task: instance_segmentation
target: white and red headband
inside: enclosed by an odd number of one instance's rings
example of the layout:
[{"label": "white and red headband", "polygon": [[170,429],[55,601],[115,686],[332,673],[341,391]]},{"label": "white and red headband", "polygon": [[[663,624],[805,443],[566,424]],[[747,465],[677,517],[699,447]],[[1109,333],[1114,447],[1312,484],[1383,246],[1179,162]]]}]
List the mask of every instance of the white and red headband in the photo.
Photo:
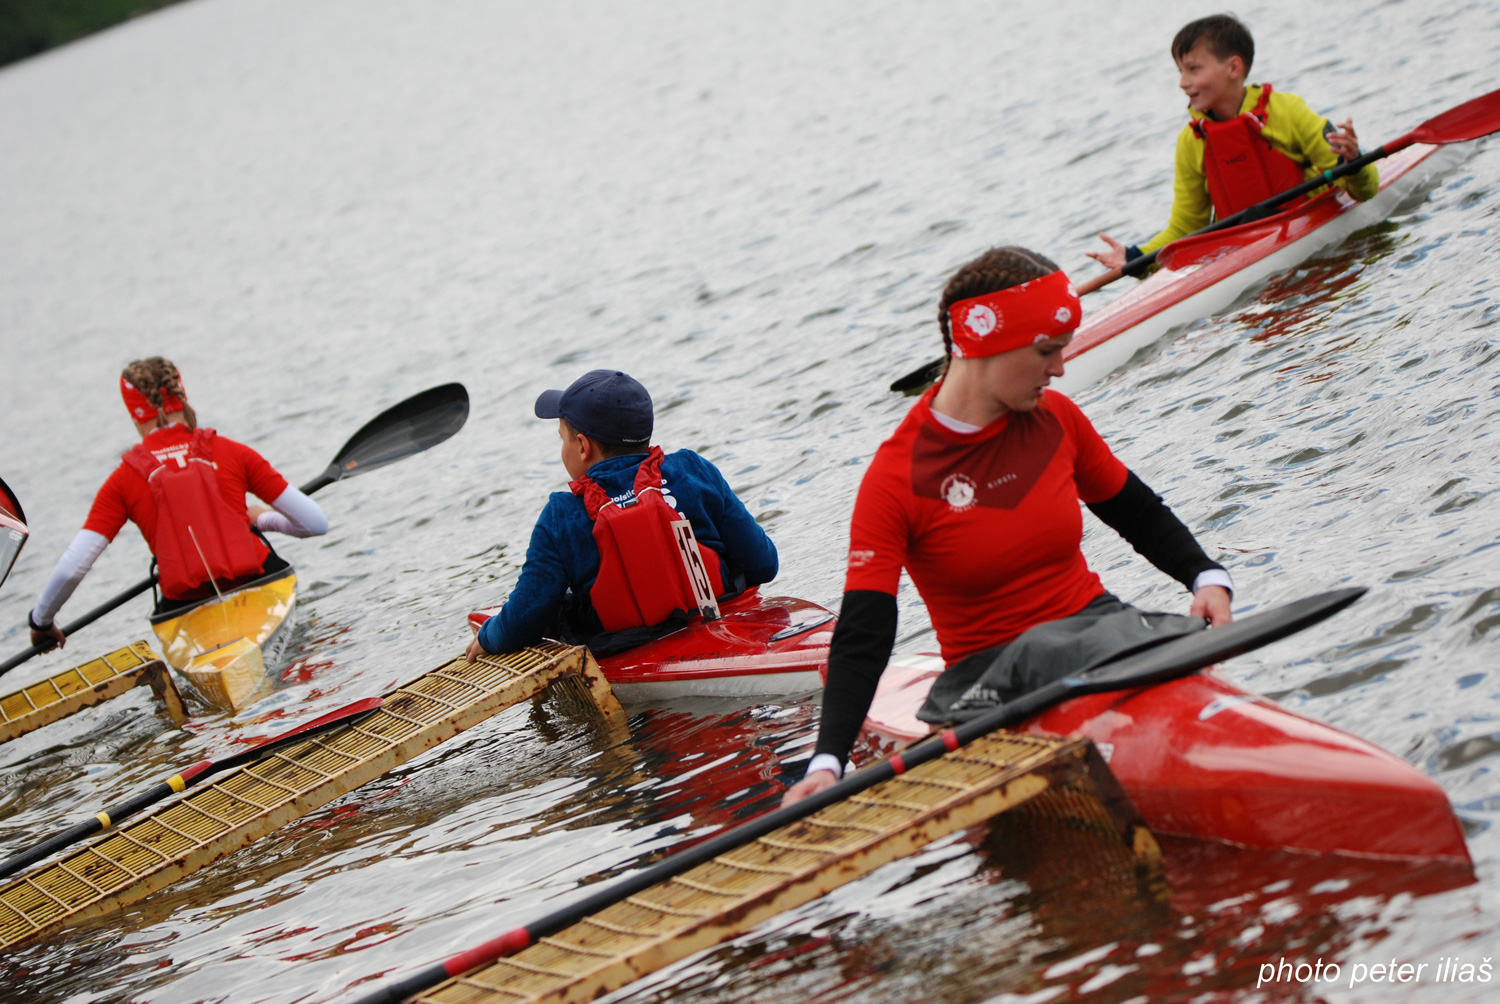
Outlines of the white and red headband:
[{"label": "white and red headband", "polygon": [[1071,282],[1063,271],[1059,270],[1022,284],[954,303],[948,308],[954,356],[958,358],[981,358],[1028,346],[1076,330],[1081,322],[1081,302]]},{"label": "white and red headband", "polygon": [[[158,411],[138,389],[122,376],[120,382],[122,398],[133,420],[138,423],[151,421],[158,416]],[[161,395],[162,399],[162,411],[168,413],[179,412],[184,409],[184,401],[163,388]],[[180,376],[177,384],[181,385]]]}]

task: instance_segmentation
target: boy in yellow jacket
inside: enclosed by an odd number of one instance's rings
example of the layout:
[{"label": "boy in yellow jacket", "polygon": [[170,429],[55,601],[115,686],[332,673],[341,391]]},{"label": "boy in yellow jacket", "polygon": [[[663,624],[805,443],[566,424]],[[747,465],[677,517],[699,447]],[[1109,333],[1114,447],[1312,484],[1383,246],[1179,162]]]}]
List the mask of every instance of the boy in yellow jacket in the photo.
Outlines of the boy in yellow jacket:
[{"label": "boy in yellow jacket", "polygon": [[[1173,205],[1167,227],[1140,246],[1126,246],[1105,233],[1100,235],[1110,249],[1089,255],[1111,269],[1171,242],[1331,168],[1360,155],[1351,119],[1336,128],[1296,95],[1274,90],[1270,84],[1245,84],[1255,50],[1250,32],[1231,15],[1216,15],[1188,23],[1175,36],[1170,50],[1180,72],[1180,86],[1189,98],[1191,119],[1177,139]],[[1354,175],[1334,182],[1356,200],[1365,201],[1379,192],[1378,168],[1371,163]]]}]

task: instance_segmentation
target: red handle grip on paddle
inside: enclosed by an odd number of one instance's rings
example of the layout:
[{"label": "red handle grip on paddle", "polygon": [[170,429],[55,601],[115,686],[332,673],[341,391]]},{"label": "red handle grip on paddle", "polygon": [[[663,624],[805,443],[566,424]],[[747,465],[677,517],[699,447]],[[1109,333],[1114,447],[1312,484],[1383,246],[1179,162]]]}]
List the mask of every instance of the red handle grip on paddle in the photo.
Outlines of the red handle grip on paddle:
[{"label": "red handle grip on paddle", "polygon": [[181,777],[184,782],[191,783],[192,779],[196,777],[213,766],[215,762],[206,760],[198,763],[180,772],[177,776]]},{"label": "red handle grip on paddle", "polygon": [[455,977],[476,967],[520,951],[530,946],[533,942],[531,935],[525,927],[519,927],[447,960],[443,963],[443,967],[450,977]]}]

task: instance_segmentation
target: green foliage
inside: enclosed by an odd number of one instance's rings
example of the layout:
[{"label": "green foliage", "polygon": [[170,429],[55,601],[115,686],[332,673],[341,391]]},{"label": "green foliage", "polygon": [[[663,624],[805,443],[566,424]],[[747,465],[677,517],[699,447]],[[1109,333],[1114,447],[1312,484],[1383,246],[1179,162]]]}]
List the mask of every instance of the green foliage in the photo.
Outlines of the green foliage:
[{"label": "green foliage", "polygon": [[131,17],[150,12],[173,3],[178,0],[0,0],[0,66],[23,59],[119,23]]}]

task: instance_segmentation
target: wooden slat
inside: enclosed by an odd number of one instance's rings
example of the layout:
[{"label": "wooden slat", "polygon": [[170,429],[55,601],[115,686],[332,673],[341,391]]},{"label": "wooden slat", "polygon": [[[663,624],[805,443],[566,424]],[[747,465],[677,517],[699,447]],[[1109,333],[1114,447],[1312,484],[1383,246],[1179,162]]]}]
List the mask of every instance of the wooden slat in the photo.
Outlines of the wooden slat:
[{"label": "wooden slat", "polygon": [[5,742],[76,713],[85,708],[120,695],[137,686],[149,685],[163,703],[174,723],[179,725],[186,719],[180,695],[164,663],[144,640],[0,697],[0,742]]},{"label": "wooden slat", "polygon": [[414,999],[421,1004],[531,1004],[590,1001],[650,973],[742,933],[774,915],[807,902],[950,833],[992,819],[1026,813],[1025,820],[1064,827],[1103,849],[1080,867],[1119,868],[1122,860],[1148,895],[1159,897],[1164,890],[1157,843],[1088,740],[1051,738],[1001,731],[868,790],[858,798],[841,802],[618,903],[514,955],[463,974]]},{"label": "wooden slat", "polygon": [[585,648],[550,644],[501,656],[486,656],[471,665],[461,656],[432,674],[389,693],[382,708],[356,726],[347,726],[283,750],[280,754],[228,774],[50,865],[0,887],[0,950],[28,941],[44,932],[80,922],[130,904],[386,772],[506,708],[538,694],[555,681],[577,678],[593,699],[596,710],[618,725],[625,715]]}]

